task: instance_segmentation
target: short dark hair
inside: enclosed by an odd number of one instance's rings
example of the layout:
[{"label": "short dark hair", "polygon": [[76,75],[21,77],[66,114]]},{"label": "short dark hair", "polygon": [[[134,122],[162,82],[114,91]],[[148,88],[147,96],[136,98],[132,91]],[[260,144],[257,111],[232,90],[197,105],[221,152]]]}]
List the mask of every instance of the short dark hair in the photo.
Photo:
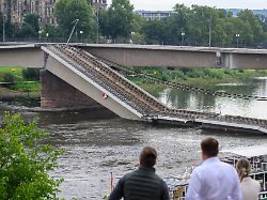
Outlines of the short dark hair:
[{"label": "short dark hair", "polygon": [[219,151],[219,142],[215,139],[210,137],[208,138],[207,138],[203,140],[202,140],[201,144],[201,148],[203,153],[204,154],[209,157],[214,157],[218,155]]},{"label": "short dark hair", "polygon": [[140,155],[140,165],[143,167],[151,168],[152,167],[156,164],[157,154],[156,150],[154,148],[150,147],[144,147]]}]

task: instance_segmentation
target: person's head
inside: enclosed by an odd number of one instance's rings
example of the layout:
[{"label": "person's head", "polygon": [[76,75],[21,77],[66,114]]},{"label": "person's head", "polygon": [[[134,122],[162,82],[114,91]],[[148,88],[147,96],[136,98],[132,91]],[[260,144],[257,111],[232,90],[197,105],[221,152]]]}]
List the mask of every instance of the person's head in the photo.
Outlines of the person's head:
[{"label": "person's head", "polygon": [[154,148],[150,147],[144,147],[140,155],[140,166],[142,167],[151,168],[156,164],[157,154],[156,150]]},{"label": "person's head", "polygon": [[202,139],[201,145],[202,155],[202,159],[205,160],[212,157],[216,157],[218,155],[219,151],[219,144],[217,140],[213,138],[207,138],[203,140]]},{"label": "person's head", "polygon": [[246,159],[240,159],[237,163],[236,167],[238,174],[240,178],[240,180],[241,182],[244,178],[249,176],[251,170],[251,166],[249,161]]}]

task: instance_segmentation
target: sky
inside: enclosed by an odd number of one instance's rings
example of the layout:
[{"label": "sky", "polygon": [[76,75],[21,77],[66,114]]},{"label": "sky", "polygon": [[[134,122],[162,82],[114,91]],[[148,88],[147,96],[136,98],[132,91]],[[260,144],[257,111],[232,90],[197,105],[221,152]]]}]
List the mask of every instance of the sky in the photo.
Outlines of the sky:
[{"label": "sky", "polygon": [[[133,5],[135,6],[135,10],[171,10],[176,3],[184,4],[188,6],[192,5],[193,4],[203,5],[214,6],[220,8],[241,8],[258,9],[262,9],[266,8],[267,10],[267,0],[130,0]],[[113,0],[107,0],[110,2]]]}]

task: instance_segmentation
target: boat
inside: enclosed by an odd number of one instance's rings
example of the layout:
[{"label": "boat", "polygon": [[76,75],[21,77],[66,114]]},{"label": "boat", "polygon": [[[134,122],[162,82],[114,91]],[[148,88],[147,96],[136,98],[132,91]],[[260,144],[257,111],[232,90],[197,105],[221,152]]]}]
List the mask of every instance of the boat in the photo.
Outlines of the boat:
[{"label": "boat", "polygon": [[[259,200],[267,200],[267,145],[263,145],[265,146],[254,146],[243,148],[239,148],[230,150],[222,151],[219,155],[220,159],[224,162],[232,165],[235,167],[236,165],[238,160],[242,158],[245,158],[249,160],[252,168],[250,176],[254,179],[260,182],[261,186],[261,191],[259,195]],[[187,192],[190,175],[186,175],[185,178],[180,181],[176,186],[171,189],[171,196],[173,200],[184,200]],[[195,166],[193,166],[189,169],[191,169],[191,174]],[[188,174],[188,168],[185,173]]]}]

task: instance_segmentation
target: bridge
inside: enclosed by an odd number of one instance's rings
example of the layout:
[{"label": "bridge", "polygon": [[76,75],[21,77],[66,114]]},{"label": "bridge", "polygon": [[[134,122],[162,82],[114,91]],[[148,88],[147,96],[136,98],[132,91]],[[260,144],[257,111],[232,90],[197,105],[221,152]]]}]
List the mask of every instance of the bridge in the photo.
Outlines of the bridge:
[{"label": "bridge", "polygon": [[[41,102],[41,106],[45,108],[54,108],[62,106],[71,107],[78,104],[85,106],[99,105],[106,108],[122,118],[132,120],[157,123],[173,124],[181,126],[192,126],[207,129],[212,129],[226,131],[234,131],[267,134],[267,120],[256,119],[238,116],[222,115],[215,113],[200,112],[170,108],[164,105],[151,95],[124,77],[123,75],[112,69],[113,62],[104,59],[100,59],[91,53],[91,51],[84,47],[78,48],[77,45],[73,46],[61,45],[56,45],[34,46],[33,45],[14,47],[0,47],[0,65],[13,65],[36,67],[42,68],[41,79],[42,87]],[[11,55],[13,59],[9,58]]]},{"label": "bridge", "polygon": [[[72,46],[81,48],[89,52],[98,57],[104,58],[118,64],[125,66],[135,66],[139,67],[143,66],[164,67],[192,68],[201,67],[213,67],[235,69],[244,69],[248,68],[261,69],[267,69],[267,50],[265,49],[226,48],[208,47],[192,47],[147,45],[108,44],[72,44]],[[0,46],[0,66],[22,66],[42,68],[43,60],[43,53],[41,47],[49,44],[25,44],[15,45],[12,43],[7,43],[6,46]]]}]

